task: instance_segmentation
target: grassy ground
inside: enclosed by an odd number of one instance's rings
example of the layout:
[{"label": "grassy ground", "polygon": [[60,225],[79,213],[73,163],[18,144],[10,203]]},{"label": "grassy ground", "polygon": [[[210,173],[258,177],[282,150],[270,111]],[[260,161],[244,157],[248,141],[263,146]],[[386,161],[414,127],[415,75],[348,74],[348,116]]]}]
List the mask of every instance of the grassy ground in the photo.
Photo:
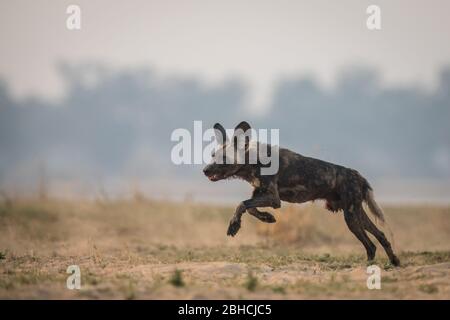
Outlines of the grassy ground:
[{"label": "grassy ground", "polygon": [[[284,204],[283,209],[275,211],[277,224],[264,224],[249,216],[244,216],[242,228],[235,238],[226,237],[226,231],[233,208],[189,203],[171,203],[145,200],[129,201],[72,202],[53,200],[40,201],[14,200],[0,203],[0,298],[41,298],[48,299],[71,298],[81,299],[102,298],[126,299],[191,298],[286,299],[309,298],[343,298],[450,299],[450,207],[385,207],[389,224],[395,236],[394,246],[402,262],[402,268],[393,268],[388,262],[382,248],[378,249],[375,262],[381,269],[381,290],[367,290],[366,262],[363,248],[347,229],[341,214],[331,214],[325,211],[319,203],[301,206]],[[81,270],[81,290],[69,290],[66,286],[68,265],[78,265]]]}]

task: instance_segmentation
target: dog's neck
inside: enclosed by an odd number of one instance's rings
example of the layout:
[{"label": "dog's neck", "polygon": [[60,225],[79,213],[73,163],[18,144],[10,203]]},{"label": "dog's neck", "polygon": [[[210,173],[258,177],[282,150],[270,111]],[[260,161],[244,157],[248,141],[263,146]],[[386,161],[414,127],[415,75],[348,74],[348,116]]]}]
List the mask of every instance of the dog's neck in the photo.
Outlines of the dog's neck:
[{"label": "dog's neck", "polygon": [[258,166],[252,165],[244,165],[243,167],[238,170],[234,176],[236,178],[244,180],[253,185],[258,184],[260,173],[260,169]]}]

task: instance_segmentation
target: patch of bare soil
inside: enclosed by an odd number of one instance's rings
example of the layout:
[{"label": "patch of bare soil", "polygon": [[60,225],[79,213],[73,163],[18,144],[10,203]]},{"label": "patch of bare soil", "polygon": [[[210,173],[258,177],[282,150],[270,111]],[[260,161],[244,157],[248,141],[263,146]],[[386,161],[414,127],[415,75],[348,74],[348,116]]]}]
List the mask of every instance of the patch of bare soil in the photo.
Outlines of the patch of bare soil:
[{"label": "patch of bare soil", "polygon": [[[50,200],[40,202],[22,200],[0,204],[0,298],[5,299],[173,299],[376,299],[450,299],[450,209],[446,207],[387,207],[385,211],[395,236],[395,249],[403,265],[396,269],[389,264],[383,251],[379,246],[375,263],[381,269],[381,290],[367,288],[367,263],[363,247],[347,229],[341,215],[328,213],[319,206],[285,206],[274,213],[277,219],[276,224],[264,224],[249,216],[244,216],[241,230],[235,238],[226,237],[226,230],[233,208],[186,203],[181,204],[149,201],[85,202],[69,202]],[[68,275],[66,271],[69,265],[78,265],[81,271],[81,290],[68,290],[66,283]]]}]

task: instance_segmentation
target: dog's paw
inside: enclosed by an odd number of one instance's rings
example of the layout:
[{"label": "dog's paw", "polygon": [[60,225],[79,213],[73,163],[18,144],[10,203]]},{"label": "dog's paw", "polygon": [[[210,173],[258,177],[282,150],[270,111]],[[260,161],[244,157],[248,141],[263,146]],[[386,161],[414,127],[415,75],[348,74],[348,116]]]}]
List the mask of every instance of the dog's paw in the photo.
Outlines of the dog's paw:
[{"label": "dog's paw", "polygon": [[262,221],[262,222],[269,223],[275,223],[276,221],[275,217],[270,213],[266,212],[260,212],[259,216],[258,214],[258,219]]},{"label": "dog's paw", "polygon": [[230,222],[227,233],[228,236],[235,236],[239,230],[241,226],[241,221],[239,220],[232,219]]},{"label": "dog's paw", "polygon": [[394,266],[399,267],[401,265],[400,261],[398,257],[394,255],[392,259],[391,258],[391,262]]}]

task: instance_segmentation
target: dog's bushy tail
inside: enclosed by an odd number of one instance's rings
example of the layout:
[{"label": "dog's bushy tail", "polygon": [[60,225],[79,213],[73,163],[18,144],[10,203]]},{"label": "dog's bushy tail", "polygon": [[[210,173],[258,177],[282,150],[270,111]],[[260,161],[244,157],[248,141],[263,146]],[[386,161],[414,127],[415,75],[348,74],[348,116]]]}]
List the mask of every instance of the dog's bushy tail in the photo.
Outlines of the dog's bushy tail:
[{"label": "dog's bushy tail", "polygon": [[366,193],[365,200],[371,212],[374,216],[376,220],[376,222],[381,221],[381,225],[385,228],[389,235],[390,241],[391,239],[392,248],[395,249],[395,239],[392,231],[388,223],[386,222],[382,208],[378,205],[374,198],[374,196],[372,188],[371,188],[369,184],[367,190],[366,188]]},{"label": "dog's bushy tail", "polygon": [[377,203],[374,198],[373,192],[371,188],[369,187],[366,193],[366,195],[365,200],[372,214],[383,223],[385,222],[384,213],[382,209]]}]

